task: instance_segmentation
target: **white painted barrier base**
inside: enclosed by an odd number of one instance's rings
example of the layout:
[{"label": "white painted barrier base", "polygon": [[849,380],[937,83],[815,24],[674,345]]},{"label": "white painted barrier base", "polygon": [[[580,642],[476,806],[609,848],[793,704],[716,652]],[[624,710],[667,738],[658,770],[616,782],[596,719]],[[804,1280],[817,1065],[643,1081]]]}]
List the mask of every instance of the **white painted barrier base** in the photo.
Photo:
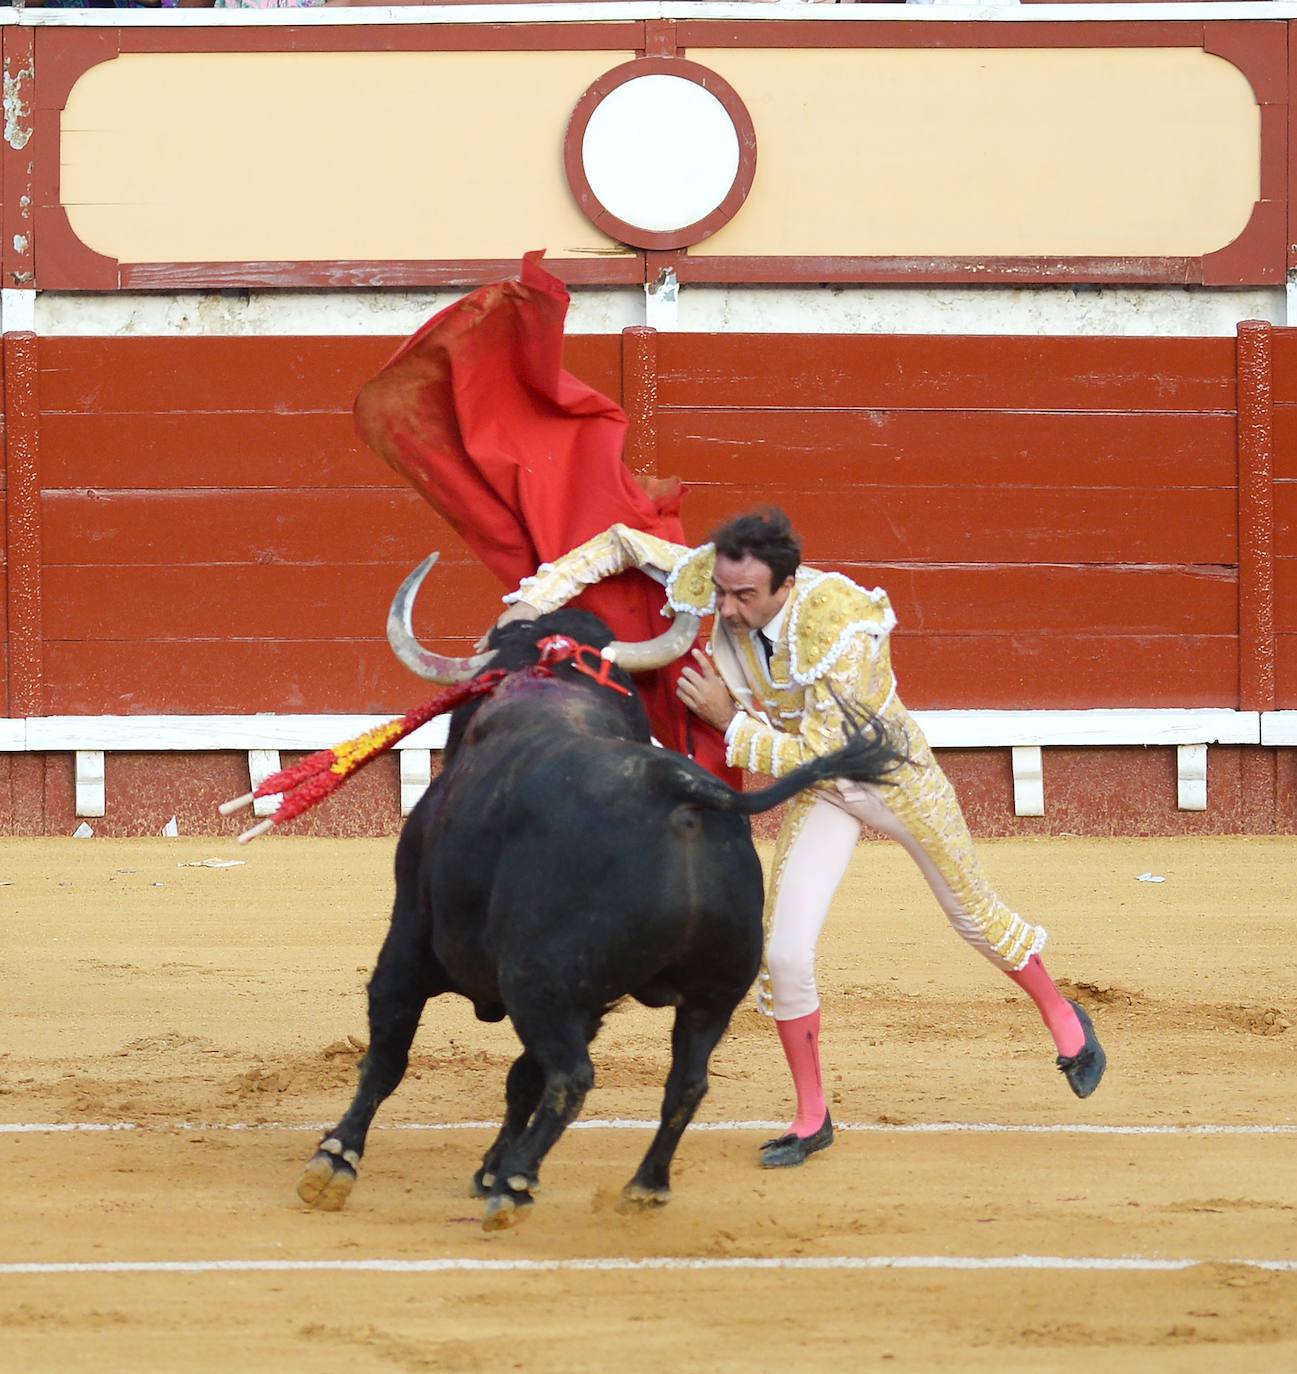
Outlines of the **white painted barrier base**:
[{"label": "white painted barrier base", "polygon": [[[1178,805],[1187,812],[1207,809],[1207,757],[1210,744],[1297,747],[1297,710],[1260,713],[1218,708],[1007,711],[922,711],[914,713],[933,748],[1008,748],[1012,750],[1015,815],[1044,816],[1046,803],[1044,750],[1050,747],[1175,747],[1177,751]],[[343,715],[55,716],[0,720],[0,752],[73,752],[76,757],[76,815],[102,817],[107,807],[103,756],[109,752],[247,752],[253,789],[279,766],[279,751],[311,751],[340,743],[394,717],[389,715]],[[445,746],[449,716],[436,718],[395,745],[400,761],[402,814],[408,814],[431,779],[431,754]],[[273,809],[267,798],[257,806],[259,816]]]}]

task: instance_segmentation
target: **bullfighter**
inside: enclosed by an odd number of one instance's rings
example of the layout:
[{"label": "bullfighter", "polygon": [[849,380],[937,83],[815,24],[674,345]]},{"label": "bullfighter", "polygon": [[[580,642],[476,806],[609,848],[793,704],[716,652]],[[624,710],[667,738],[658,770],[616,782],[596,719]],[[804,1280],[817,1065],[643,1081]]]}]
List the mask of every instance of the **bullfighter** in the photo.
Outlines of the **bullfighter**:
[{"label": "bullfighter", "polygon": [[772,508],[730,519],[701,547],[690,548],[618,523],[522,580],[498,624],[552,611],[600,581],[637,567],[665,587],[666,614],[716,615],[708,654],[695,650],[677,685],[678,698],[701,720],[723,732],[728,765],[777,777],[842,745],[845,714],[859,708],[879,716],[907,758],[883,786],[838,782],[803,794],[791,803],[778,838],[765,910],[766,965],[758,985],[758,1005],[775,1019],[796,1093],[796,1113],[788,1131],[761,1147],[764,1167],[796,1166],[834,1141],[823,1088],[819,1054],[820,1012],[814,969],[815,945],[863,824],[899,841],[918,865],[953,928],[1032,998],[1056,1046],[1058,1067],[1076,1096],[1089,1097],[1104,1074],[1106,1058],[1086,1010],[1060,993],[1040,958],[1047,931],[1015,914],[994,891],[979,862],[954,791],[899,696],[890,658],[889,635],[897,620],[885,592],[801,564],[801,545],[785,513]]}]

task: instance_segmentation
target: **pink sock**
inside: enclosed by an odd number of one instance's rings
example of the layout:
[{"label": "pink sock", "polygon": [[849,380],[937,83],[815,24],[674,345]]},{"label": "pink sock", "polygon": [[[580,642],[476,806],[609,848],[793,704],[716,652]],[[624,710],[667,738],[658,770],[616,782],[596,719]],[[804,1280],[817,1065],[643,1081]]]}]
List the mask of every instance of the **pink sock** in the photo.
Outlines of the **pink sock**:
[{"label": "pink sock", "polygon": [[822,1126],[826,1113],[819,1056],[820,1009],[795,1019],[776,1021],[778,1032],[793,1079],[797,1098],[797,1114],[790,1128],[791,1133],[803,1137],[810,1137]]},{"label": "pink sock", "polygon": [[1084,1032],[1072,1006],[1057,988],[1038,955],[1033,955],[1022,969],[1008,972],[1008,977],[1030,995],[1054,1041],[1059,1055],[1069,1057],[1078,1053],[1084,1045]]}]

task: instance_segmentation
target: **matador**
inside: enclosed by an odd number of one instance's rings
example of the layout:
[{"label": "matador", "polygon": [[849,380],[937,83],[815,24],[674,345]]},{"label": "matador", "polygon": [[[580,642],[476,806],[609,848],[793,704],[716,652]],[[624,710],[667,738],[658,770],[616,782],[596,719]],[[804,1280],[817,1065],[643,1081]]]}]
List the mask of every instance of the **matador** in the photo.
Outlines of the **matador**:
[{"label": "matador", "polygon": [[551,611],[603,579],[636,567],[666,587],[665,614],[715,615],[711,645],[681,674],[677,695],[693,713],[724,732],[727,764],[778,778],[803,761],[842,746],[848,716],[863,710],[881,719],[906,758],[884,786],[861,786],[843,782],[799,796],[790,806],[777,840],[766,902],[766,960],[757,991],[759,1008],[774,1017],[793,1080],[797,1110],[788,1131],[761,1147],[765,1167],[797,1166],[834,1140],[819,1064],[820,1012],[814,965],[817,940],[863,824],[897,840],[915,860],[954,930],[1032,997],[1055,1044],[1058,1067],[1078,1098],[1092,1094],[1105,1071],[1105,1055],[1086,1010],[1060,993],[1040,958],[1047,932],[1013,912],[996,893],[981,867],[954,791],[897,692],[888,639],[897,620],[884,590],[863,588],[841,574],[801,565],[799,542],[785,513],[772,508],[732,519],[699,548],[685,547],[619,523],[522,580],[500,622],[528,618]]}]

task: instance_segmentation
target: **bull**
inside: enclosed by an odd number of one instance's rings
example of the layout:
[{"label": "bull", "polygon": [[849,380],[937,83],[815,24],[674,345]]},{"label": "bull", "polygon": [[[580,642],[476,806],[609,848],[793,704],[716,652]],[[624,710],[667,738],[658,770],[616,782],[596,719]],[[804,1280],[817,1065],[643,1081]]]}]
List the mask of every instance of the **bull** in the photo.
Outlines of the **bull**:
[{"label": "bull", "polygon": [[754,793],[736,792],[690,760],[653,744],[647,715],[628,674],[673,662],[693,645],[699,621],[681,614],[661,637],[641,644],[616,643],[602,619],[571,608],[493,630],[485,654],[454,660],[425,650],[411,631],[411,605],[435,555],[409,575],[393,600],[387,631],[397,657],[421,676],[442,683],[464,683],[491,669],[508,673],[495,688],[454,711],[441,772],[408,817],[397,846],[392,920],[368,986],[369,1041],[353,1102],[308,1164],[296,1190],[304,1202],[321,1210],[341,1209],[354,1184],[374,1113],[400,1083],[427,999],[451,993],[468,998],[482,1021],[510,1020],[523,1048],[506,1075],[504,1120],[472,1180],[489,1231],[510,1226],[531,1203],[543,1159],[578,1113],[595,1079],[589,1049],[607,1012],[623,998],[675,1010],[660,1124],[619,1205],[627,1209],[658,1207],[670,1198],[670,1166],[682,1135],[707,1090],[709,1058],[760,969],[764,881],[747,819],[834,777],[880,783],[899,757],[876,720],[855,720],[845,747]]}]

